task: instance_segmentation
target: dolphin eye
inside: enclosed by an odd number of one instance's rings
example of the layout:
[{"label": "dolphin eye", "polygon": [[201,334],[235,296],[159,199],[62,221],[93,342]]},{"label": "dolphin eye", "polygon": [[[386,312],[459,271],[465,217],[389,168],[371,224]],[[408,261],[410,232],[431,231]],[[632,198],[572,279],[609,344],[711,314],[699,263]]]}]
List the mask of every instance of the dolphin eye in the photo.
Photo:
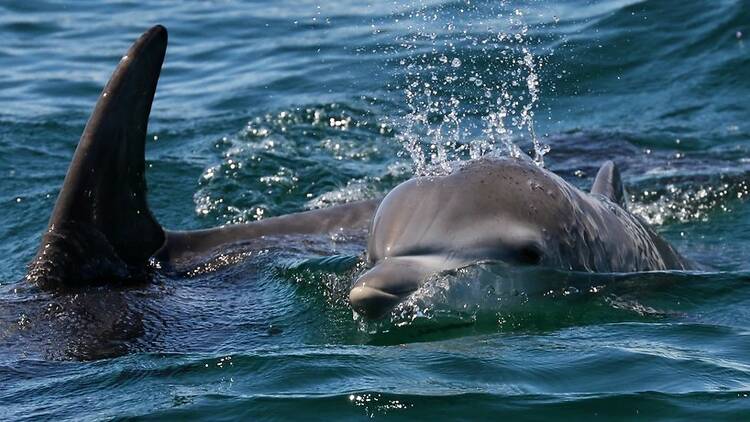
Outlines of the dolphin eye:
[{"label": "dolphin eye", "polygon": [[541,262],[542,256],[542,252],[538,245],[530,244],[532,245],[527,245],[518,250],[516,258],[520,264],[527,265],[537,265]]}]

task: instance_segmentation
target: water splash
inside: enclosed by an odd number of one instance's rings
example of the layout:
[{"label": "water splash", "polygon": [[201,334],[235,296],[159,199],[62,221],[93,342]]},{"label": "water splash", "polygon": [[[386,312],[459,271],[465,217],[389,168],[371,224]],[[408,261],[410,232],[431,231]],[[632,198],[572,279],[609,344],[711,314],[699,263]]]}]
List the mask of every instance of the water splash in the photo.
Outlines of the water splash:
[{"label": "water splash", "polygon": [[[692,280],[694,286],[702,280],[693,280],[694,275],[683,273],[598,274],[569,272],[538,268],[521,268],[486,262],[433,275],[415,292],[396,307],[386,320],[368,321],[356,318],[359,330],[387,342],[389,335],[400,341],[405,336],[413,335],[420,336],[431,329],[450,327],[492,331],[513,331],[533,329],[554,329],[591,322],[652,321],[670,317],[683,318],[691,302],[674,302],[673,289],[668,289],[669,297],[662,297],[653,293],[655,288],[674,285]],[[692,294],[692,290],[686,287],[685,294]]]},{"label": "water splash", "polygon": [[413,164],[415,174],[420,175],[449,173],[455,161],[476,158],[493,152],[519,158],[524,153],[515,143],[520,138],[530,139],[533,146],[533,158],[537,165],[544,166],[544,156],[550,149],[536,135],[534,129],[534,113],[540,98],[540,71],[545,63],[545,57],[536,57],[534,49],[540,42],[531,34],[522,9],[511,7],[504,1],[488,9],[485,5],[480,9],[468,1],[436,8],[421,2],[407,14],[409,34],[399,38],[400,53],[398,64],[402,74],[401,88],[405,98],[407,112],[402,125],[404,129],[398,138]]},{"label": "water splash", "polygon": [[673,222],[684,223],[694,221],[707,222],[712,214],[733,212],[732,201],[745,199],[750,197],[750,186],[744,173],[739,175],[721,175],[715,182],[694,184],[688,183],[666,183],[663,187],[656,189],[646,189],[630,195],[630,210],[649,224],[653,226],[658,226]]}]

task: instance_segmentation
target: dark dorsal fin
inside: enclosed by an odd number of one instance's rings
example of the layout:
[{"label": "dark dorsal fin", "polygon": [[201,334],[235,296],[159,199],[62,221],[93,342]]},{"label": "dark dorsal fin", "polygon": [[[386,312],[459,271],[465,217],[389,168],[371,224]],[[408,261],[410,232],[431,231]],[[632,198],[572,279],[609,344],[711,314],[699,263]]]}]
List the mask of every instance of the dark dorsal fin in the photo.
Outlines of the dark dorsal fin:
[{"label": "dark dorsal fin", "polygon": [[603,164],[598,172],[590,192],[593,194],[599,194],[604,196],[623,207],[625,206],[625,193],[619,170],[612,160],[608,160]]},{"label": "dark dorsal fin", "polygon": [[145,162],[145,142],[150,111],[167,46],[167,30],[161,26],[154,26],[138,38],[121,60],[101,94],[82,134],[55,205],[37,258],[32,262],[28,277],[42,282],[53,281],[57,284],[75,284],[95,278],[114,278],[129,277],[133,271],[142,271],[148,259],[164,242],[164,232],[149,210],[146,199]]}]

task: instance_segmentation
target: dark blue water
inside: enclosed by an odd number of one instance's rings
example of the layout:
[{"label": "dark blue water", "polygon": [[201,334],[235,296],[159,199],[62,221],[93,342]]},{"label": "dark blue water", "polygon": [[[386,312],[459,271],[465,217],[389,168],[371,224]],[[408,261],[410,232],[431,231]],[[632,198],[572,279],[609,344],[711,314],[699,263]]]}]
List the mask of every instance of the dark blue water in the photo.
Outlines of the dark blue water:
[{"label": "dark blue water", "polygon": [[[0,257],[0,419],[204,418],[209,419],[503,418],[744,419],[750,410],[750,184],[750,4],[745,0],[692,1],[571,0],[515,2],[166,2],[147,6],[134,2],[2,2],[0,11]],[[628,186],[631,210],[651,223],[684,254],[713,268],[708,272],[592,276],[547,272],[524,275],[550,288],[545,294],[531,291],[519,298],[487,293],[486,277],[501,277],[485,267],[443,280],[381,323],[365,323],[353,317],[345,293],[361,267],[362,236],[296,239],[222,256],[232,264],[179,276],[158,276],[148,285],[112,288],[99,287],[68,294],[43,292],[21,280],[34,254],[81,131],[99,93],[122,54],[141,32],[158,22],[170,29],[170,43],[152,114],[147,154],[150,206],[164,227],[186,229],[240,222],[380,195],[413,174],[415,150],[403,147],[413,140],[438,167],[443,161],[429,145],[447,146],[447,159],[467,156],[468,146],[492,138],[487,148],[502,151],[508,138],[526,152],[532,150],[531,133],[552,149],[544,158],[547,167],[585,189],[603,160],[617,160]],[[518,104],[507,105],[509,134],[500,136],[488,117],[500,111],[505,87]],[[531,102],[527,76],[538,76],[538,98]],[[528,103],[533,119],[514,121]]]}]

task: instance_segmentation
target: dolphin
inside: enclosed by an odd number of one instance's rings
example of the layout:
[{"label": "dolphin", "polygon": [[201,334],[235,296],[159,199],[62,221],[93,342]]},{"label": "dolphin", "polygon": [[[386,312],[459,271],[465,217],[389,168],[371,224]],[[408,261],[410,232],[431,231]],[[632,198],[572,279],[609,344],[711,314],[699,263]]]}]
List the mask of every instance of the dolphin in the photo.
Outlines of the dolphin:
[{"label": "dolphin", "polygon": [[433,273],[486,261],[501,261],[517,265],[535,265],[575,271],[622,272],[696,268],[643,222],[626,210],[625,197],[619,172],[611,161],[604,164],[588,194],[528,160],[488,157],[464,163],[449,175],[415,178],[398,185],[383,198],[345,204],[324,209],[295,213],[251,223],[191,231],[167,230],[158,223],[148,207],[145,174],[145,142],[149,116],[167,46],[167,30],[158,24],[145,32],[123,56],[98,99],[76,149],[39,248],[28,269],[26,279],[45,289],[77,288],[97,283],[114,283],[149,279],[152,272],[193,267],[228,247],[290,235],[319,235],[351,230],[370,230],[365,256],[370,268],[357,279],[348,295],[354,311],[368,318],[380,318],[422,284]]},{"label": "dolphin", "polygon": [[187,232],[166,230],[158,223],[148,207],[145,174],[145,145],[149,115],[166,51],[168,36],[165,26],[157,25],[144,32],[123,56],[100,95],[77,146],[52,212],[47,230],[42,236],[40,248],[30,264],[25,278],[43,288],[58,289],[87,286],[93,283],[148,280],[150,271],[156,267],[175,269],[185,268],[207,257],[222,247],[269,236],[319,234],[348,230],[366,229],[379,200],[364,201],[268,219],[258,222]]},{"label": "dolphin", "polygon": [[641,220],[626,210],[625,195],[619,171],[612,161],[605,162],[598,173],[590,193],[583,192],[551,172],[525,159],[487,157],[465,163],[448,175],[414,178],[399,185],[387,194],[375,213],[370,231],[367,252],[370,269],[359,277],[350,292],[350,303],[357,312],[370,318],[380,317],[421,286],[430,275],[480,262],[495,261],[524,266],[535,266],[572,271],[619,273],[666,270],[695,270],[699,265],[685,258]]}]

